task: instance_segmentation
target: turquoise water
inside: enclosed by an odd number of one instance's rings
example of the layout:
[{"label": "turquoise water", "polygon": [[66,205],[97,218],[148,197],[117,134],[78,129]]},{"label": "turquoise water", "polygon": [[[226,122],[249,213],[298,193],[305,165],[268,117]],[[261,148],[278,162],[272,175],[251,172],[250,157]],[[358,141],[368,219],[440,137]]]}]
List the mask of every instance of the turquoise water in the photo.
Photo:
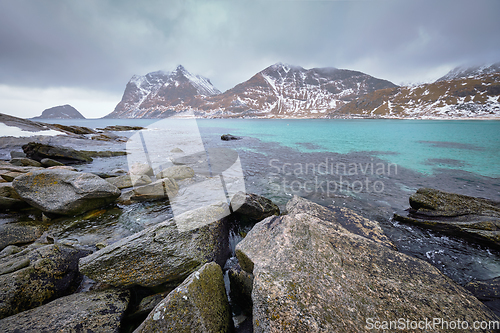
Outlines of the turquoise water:
[{"label": "turquoise water", "polygon": [[500,177],[500,121],[447,121],[425,120],[268,120],[202,119],[197,121],[200,127],[219,127],[232,130],[231,134],[254,137],[267,142],[275,142],[305,152],[334,152],[343,154],[357,151],[376,152],[372,154],[391,163],[426,174],[432,174],[439,168],[463,170],[490,177]]},{"label": "turquoise water", "polygon": [[[354,152],[367,152],[388,162],[431,176],[439,169],[456,169],[470,172],[489,177],[500,177],[500,121],[450,120],[414,120],[338,119],[309,119],[305,120],[291,119],[286,120],[254,119],[197,119],[199,128],[220,128],[221,134],[228,132],[235,135],[255,137],[262,141],[277,143],[304,152],[331,152],[344,154]],[[146,126],[155,123],[157,119],[87,119],[85,120],[49,120],[48,122],[86,126],[93,128],[116,124]],[[171,121],[182,123],[191,120],[171,119]]]}]

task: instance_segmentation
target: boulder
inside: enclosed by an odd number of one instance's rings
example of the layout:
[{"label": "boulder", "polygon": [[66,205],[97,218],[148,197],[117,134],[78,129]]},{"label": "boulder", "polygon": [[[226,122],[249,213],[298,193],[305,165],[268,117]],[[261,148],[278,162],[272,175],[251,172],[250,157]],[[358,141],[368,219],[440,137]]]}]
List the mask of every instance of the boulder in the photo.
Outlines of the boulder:
[{"label": "boulder", "polygon": [[463,215],[481,215],[492,216],[500,218],[500,202],[496,202],[491,200],[480,198],[445,192],[439,190],[427,188],[421,188],[409,198],[410,205],[418,214],[429,216],[446,216],[451,217]]},{"label": "boulder", "polygon": [[45,212],[66,215],[74,215],[106,205],[114,201],[121,194],[120,190],[113,185],[95,175],[87,173],[82,173],[66,170],[53,169],[51,170],[40,170],[21,175],[14,180],[12,185],[21,198],[33,206]]},{"label": "boulder", "polygon": [[195,174],[193,169],[191,167],[183,165],[175,165],[173,166],[163,170],[157,174],[156,175],[157,178],[168,178],[176,180],[179,180],[194,177]]},{"label": "boulder", "polygon": [[74,125],[70,126],[58,124],[52,124],[52,126],[68,132],[80,135],[89,134],[93,134],[97,132],[87,127],[83,127]]},{"label": "boulder", "polygon": [[230,296],[232,302],[238,304],[244,314],[252,316],[252,309],[253,305],[251,296],[253,287],[253,274],[247,272],[241,269],[240,265],[236,264],[228,270],[228,276],[230,283]]},{"label": "boulder", "polygon": [[107,126],[104,128],[97,128],[98,130],[107,131],[125,131],[140,130],[145,128],[140,126],[135,126],[117,125],[109,125],[111,126]]},{"label": "boulder", "polygon": [[265,218],[272,215],[279,215],[280,213],[279,207],[270,200],[264,197],[260,196],[256,194],[249,193],[245,193],[240,191],[235,194],[231,200],[231,207],[240,207],[234,212],[242,217],[255,221],[260,221]]},{"label": "boulder", "polygon": [[380,226],[378,222],[368,219],[345,207],[341,207],[333,206],[327,207],[317,204],[298,196],[294,196],[286,205],[286,209],[290,215],[298,214],[302,212],[306,212],[322,220],[334,221],[339,225],[351,232],[365,237],[385,246],[395,249],[397,249],[393,242],[389,239]]},{"label": "boulder", "polygon": [[45,167],[63,166],[64,166],[64,164],[55,160],[49,158],[45,158],[40,161],[41,165]]},{"label": "boulder", "polygon": [[240,137],[234,136],[230,134],[224,134],[221,136],[221,140],[226,141],[236,140],[240,140],[242,138]]},{"label": "boulder", "polygon": [[26,332],[34,332],[32,333],[44,332],[120,332],[120,323],[129,302],[129,292],[119,290],[109,289],[102,291],[94,291],[78,293],[59,298],[47,304],[0,320],[0,326],[3,333]]},{"label": "boulder", "polygon": [[333,332],[338,331],[353,332],[373,328],[376,321],[380,322],[394,320],[421,320],[425,318],[459,318],[470,323],[477,321],[495,321],[499,319],[494,313],[462,287],[456,284],[429,263],[396,251],[389,246],[349,231],[335,219],[329,220],[320,218],[320,212],[294,210],[290,215],[269,217],[258,223],[236,247],[236,255],[243,270],[254,275],[252,295],[254,332]]},{"label": "boulder", "polygon": [[0,251],[9,245],[20,244],[24,244],[32,242],[39,238],[41,236],[45,229],[43,226],[31,225],[27,223],[18,223],[9,223],[0,225]]},{"label": "boulder", "polygon": [[172,199],[177,195],[179,188],[177,184],[174,180],[167,178],[163,178],[144,186],[134,187],[133,191],[132,200],[139,201],[148,201],[157,200]]},{"label": "boulder", "polygon": [[21,199],[20,197],[14,189],[11,182],[6,182],[8,183],[4,183],[0,184],[0,197],[6,197],[16,199]]},{"label": "boulder", "polygon": [[23,150],[28,158],[38,161],[40,161],[45,158],[50,158],[58,161],[65,164],[68,163],[78,163],[91,162],[93,159],[84,153],[68,147],[58,147],[35,142],[31,142],[27,144],[22,146]]},{"label": "boulder", "polygon": [[82,273],[94,280],[116,286],[128,287],[134,285],[153,287],[168,282],[181,281],[201,265],[213,261],[223,265],[229,254],[227,226],[228,222],[226,217],[229,213],[227,204],[221,203],[219,204],[205,207],[179,215],[174,218],[146,229],[112,244],[80,260],[79,268]]},{"label": "boulder", "polygon": [[26,154],[24,152],[12,151],[10,153],[11,158],[26,158]]},{"label": "boulder", "polygon": [[[106,182],[107,181],[115,186],[120,189],[127,188],[135,186],[141,186],[146,185],[152,183],[151,179],[149,176],[145,175],[136,176],[126,175],[120,175],[122,176],[112,177],[106,178]],[[134,182],[132,181],[132,177],[134,178]]]},{"label": "boulder", "polygon": [[232,324],[231,313],[224,285],[222,270],[218,264],[211,262],[204,265],[198,270],[193,273],[154,308],[143,323],[134,331],[135,333],[144,332],[170,332],[223,333],[232,331]]},{"label": "boulder", "polygon": [[2,173],[0,176],[7,182],[11,182],[17,177],[24,174],[23,172],[18,172],[8,171],[10,172]]},{"label": "boulder", "polygon": [[147,175],[151,177],[155,175],[154,174],[152,167],[148,164],[144,163],[136,163],[129,167],[129,174],[138,176],[143,175]]},{"label": "boulder", "polygon": [[24,157],[25,158],[13,158],[8,162],[11,163],[12,165],[19,166],[26,166],[41,167],[42,165],[41,163],[32,159]]},{"label": "boulder", "polygon": [[76,289],[79,282],[78,259],[88,254],[91,251],[84,251],[58,244],[44,245],[35,243],[20,252],[6,256],[0,259],[0,319],[41,305],[53,299],[64,295]]},{"label": "boulder", "polygon": [[500,317],[500,276],[492,279],[479,281],[473,281],[466,284],[465,287],[468,290],[476,297],[489,307]]},{"label": "boulder", "polygon": [[17,199],[15,199],[7,197],[1,197],[0,195],[0,209],[8,211],[9,210],[16,210],[24,208],[29,207],[29,206],[25,201]]},{"label": "boulder", "polygon": [[465,238],[469,240],[478,242],[484,245],[489,245],[496,248],[500,247],[500,203],[488,199],[478,198],[426,188],[421,188],[409,198],[411,208],[405,213],[395,213],[393,218],[397,221],[416,225],[433,229],[453,236]]}]

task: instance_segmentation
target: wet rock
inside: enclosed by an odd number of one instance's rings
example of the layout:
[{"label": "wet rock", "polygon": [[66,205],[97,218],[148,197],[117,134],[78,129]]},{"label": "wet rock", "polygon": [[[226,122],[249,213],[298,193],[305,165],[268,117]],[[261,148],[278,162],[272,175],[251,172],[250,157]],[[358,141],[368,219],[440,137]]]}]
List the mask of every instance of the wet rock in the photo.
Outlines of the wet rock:
[{"label": "wet rock", "polygon": [[370,320],[382,321],[397,318],[419,319],[424,318],[460,318],[469,322],[499,319],[494,313],[462,287],[456,284],[429,263],[398,252],[385,245],[349,231],[336,221],[325,220],[308,212],[295,211],[291,214],[279,217],[269,217],[258,223],[236,247],[236,255],[242,268],[254,276],[252,296],[253,306],[253,332],[333,332],[341,329],[347,332],[356,332],[366,327]]},{"label": "wet rock", "polygon": [[393,218],[397,221],[427,227],[453,236],[466,238],[466,239],[495,247],[500,247],[500,203],[485,199],[450,193],[445,192],[433,189],[422,188],[410,197],[410,204],[411,208],[404,214],[395,213]]},{"label": "wet rock", "polygon": [[57,124],[52,124],[52,126],[71,133],[81,135],[89,134],[93,134],[97,132],[96,131],[87,127],[72,125],[72,126]]},{"label": "wet rock", "polygon": [[50,158],[65,164],[68,163],[80,163],[91,162],[93,159],[86,154],[71,148],[67,147],[58,147],[35,142],[31,142],[22,146],[22,147],[27,157],[37,161],[40,161],[45,158]]},{"label": "wet rock", "polygon": [[470,214],[500,217],[500,202],[495,202],[491,200],[450,193],[428,188],[422,188],[417,190],[418,191],[409,198],[410,206],[420,214],[428,216],[447,216],[451,217]]},{"label": "wet rock", "polygon": [[480,281],[473,281],[466,284],[465,287],[468,290],[491,309],[500,317],[500,276],[492,279]]},{"label": "wet rock", "polygon": [[63,296],[75,289],[79,282],[78,259],[86,255],[90,252],[79,250],[59,244],[43,245],[36,243],[18,253],[9,255],[0,259],[0,319],[41,305],[57,297]]},{"label": "wet rock", "polygon": [[149,296],[147,296],[143,298],[135,309],[135,311],[129,316],[132,318],[136,318],[142,316],[146,316],[165,298],[171,290],[169,291],[156,294]]},{"label": "wet rock", "polygon": [[221,140],[226,141],[236,140],[240,140],[242,138],[240,137],[234,136],[230,134],[224,134],[221,136]]},{"label": "wet rock", "polygon": [[14,189],[11,182],[7,182],[9,183],[4,183],[0,184],[0,197],[6,197],[16,199],[20,199],[20,197]]},{"label": "wet rock", "polygon": [[24,152],[12,151],[10,153],[11,158],[26,158],[26,154]]},{"label": "wet rock", "polygon": [[98,130],[107,131],[124,131],[141,130],[145,128],[140,126],[135,126],[117,125],[110,125],[112,126],[107,126],[104,128],[98,128]]},{"label": "wet rock", "polygon": [[232,302],[236,303],[240,307],[244,314],[248,315],[252,315],[252,307],[253,305],[251,296],[253,287],[253,275],[241,269],[240,265],[238,264],[231,267],[228,271],[228,276],[230,283],[230,295]]},{"label": "wet rock", "polygon": [[198,270],[190,275],[184,282],[175,289],[162,301],[157,305],[142,324],[133,332],[198,332],[202,333],[209,332],[230,332],[232,328],[231,314],[225,290],[222,272],[220,266],[213,262],[204,265]]},{"label": "wet rock", "polygon": [[149,165],[145,163],[136,163],[132,165],[129,170],[129,174],[138,176],[143,175],[147,175],[151,177],[155,175],[154,174],[153,170],[150,165]]},{"label": "wet rock", "polygon": [[185,213],[116,242],[80,260],[80,271],[91,279],[115,286],[122,286],[126,287],[136,285],[147,287],[153,287],[167,282],[178,281],[183,279],[205,262],[215,261],[223,265],[228,255],[228,248],[227,215],[229,215],[227,204],[221,203]]},{"label": "wet rock", "polygon": [[23,172],[18,172],[8,171],[10,172],[2,173],[0,176],[7,182],[11,182],[17,177],[24,174]]},{"label": "wet rock", "polygon": [[78,293],[59,298],[49,303],[34,309],[23,312],[4,319],[0,320],[0,326],[4,333],[13,332],[86,332],[120,332],[120,322],[129,301],[129,292],[111,289],[101,291],[94,291]]},{"label": "wet rock", "polygon": [[41,163],[42,166],[47,167],[60,166],[64,166],[64,164],[52,159],[48,158],[43,158],[45,159],[42,159],[40,163]]},{"label": "wet rock", "polygon": [[22,199],[31,205],[45,212],[66,215],[74,215],[106,205],[112,202],[120,196],[121,192],[113,185],[95,175],[86,173],[81,173],[65,170],[40,170],[28,173],[18,177],[13,182],[13,187]]},{"label": "wet rock", "polygon": [[76,172],[79,171],[75,168],[71,166],[68,166],[65,165],[61,166],[52,166],[47,168],[47,170],[67,170]]},{"label": "wet rock", "polygon": [[4,249],[8,245],[20,244],[24,244],[32,242],[39,238],[46,229],[42,226],[31,225],[26,223],[9,223],[0,225],[0,250]]},{"label": "wet rock", "polygon": [[174,180],[167,178],[163,178],[151,183],[147,185],[142,186],[134,187],[133,192],[131,199],[137,201],[148,201],[170,199],[174,198],[177,195],[179,188],[177,184]]},{"label": "wet rock", "polygon": [[176,180],[179,180],[194,177],[195,174],[193,169],[191,167],[183,165],[176,165],[163,170],[156,175],[157,178],[168,178]]},{"label": "wet rock", "polygon": [[33,160],[29,158],[23,157],[25,158],[13,158],[8,162],[11,163],[12,165],[19,166],[26,166],[41,167],[42,165],[40,162]]},{"label": "wet rock", "polygon": [[115,186],[120,189],[127,188],[135,186],[141,186],[146,185],[152,183],[151,179],[149,176],[145,175],[136,176],[126,175],[121,175],[123,176],[105,178],[107,179],[106,180]]},{"label": "wet rock", "polygon": [[26,202],[22,200],[5,197],[0,197],[0,209],[8,211],[9,210],[16,210],[24,208],[29,206]]},{"label": "wet rock", "polygon": [[279,207],[270,200],[266,198],[256,194],[249,193],[245,193],[240,191],[235,194],[231,200],[231,207],[240,207],[234,212],[243,217],[250,219],[254,221],[260,221],[265,218],[272,215],[279,215],[280,213]]},{"label": "wet rock", "polygon": [[125,142],[128,140],[124,137],[122,137],[117,135],[110,132],[103,132],[101,133],[92,135],[91,139],[93,140],[106,141],[112,141]]},{"label": "wet rock", "polygon": [[322,220],[330,221],[339,225],[351,232],[365,237],[383,245],[396,249],[396,247],[392,242],[385,234],[378,222],[365,218],[348,208],[332,206],[328,207],[322,206],[295,195],[286,205],[286,210],[292,215],[305,212]]}]

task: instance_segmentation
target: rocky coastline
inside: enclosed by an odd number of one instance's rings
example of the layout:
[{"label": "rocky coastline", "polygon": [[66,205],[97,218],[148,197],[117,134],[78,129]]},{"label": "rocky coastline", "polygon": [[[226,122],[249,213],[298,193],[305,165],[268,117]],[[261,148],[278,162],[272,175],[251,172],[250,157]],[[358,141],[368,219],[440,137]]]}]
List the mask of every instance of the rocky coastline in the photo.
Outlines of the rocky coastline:
[{"label": "rocky coastline", "polygon": [[[125,152],[82,151],[34,142],[22,146],[23,153],[14,153],[9,161],[0,162],[0,204],[3,222],[0,226],[0,332],[74,331],[111,332],[360,332],[383,328],[403,318],[407,325],[433,318],[472,325],[479,322],[498,323],[500,293],[497,279],[460,286],[427,262],[401,253],[376,221],[371,220],[346,207],[325,207],[296,196],[290,199],[283,212],[270,200],[256,194],[239,192],[227,202],[217,202],[173,217],[168,204],[189,182],[194,182],[194,172],[189,160],[157,173],[145,164],[98,174],[76,171],[74,163],[91,163],[94,156],[108,157]],[[500,204],[488,200],[462,196],[431,189],[419,189],[410,199],[411,209],[393,218],[404,223],[414,223],[486,244],[493,247],[497,246],[497,228]],[[160,213],[161,220],[147,221],[141,225],[128,225],[128,230],[116,235],[116,221],[141,209],[140,218],[148,219],[148,209]],[[455,330],[439,324],[421,331],[444,332]],[[499,327],[489,326],[476,331],[493,332]]]}]

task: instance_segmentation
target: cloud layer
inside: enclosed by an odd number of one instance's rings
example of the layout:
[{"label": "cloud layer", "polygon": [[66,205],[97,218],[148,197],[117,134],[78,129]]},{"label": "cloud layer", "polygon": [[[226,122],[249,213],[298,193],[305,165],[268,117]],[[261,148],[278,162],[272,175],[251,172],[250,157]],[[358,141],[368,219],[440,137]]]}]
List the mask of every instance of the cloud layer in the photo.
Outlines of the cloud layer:
[{"label": "cloud layer", "polygon": [[[0,85],[19,92],[31,89],[67,89],[100,92],[94,103],[102,103],[102,94],[118,100],[131,75],[160,70],[171,70],[182,63],[189,71],[206,76],[221,90],[228,89],[275,62],[284,62],[305,67],[334,67],[358,70],[398,83],[432,81],[458,65],[500,62],[500,19],[500,2],[496,0],[392,0],[340,1],[235,0],[129,1],[98,0],[80,1],[17,1],[0,1]],[[110,112],[108,102],[89,110],[79,110],[88,117],[98,117]],[[19,113],[14,100],[6,101],[0,100],[1,112]],[[55,105],[68,103],[62,93],[56,98],[45,101]],[[40,114],[42,110],[29,109],[19,116],[32,116]]]}]

